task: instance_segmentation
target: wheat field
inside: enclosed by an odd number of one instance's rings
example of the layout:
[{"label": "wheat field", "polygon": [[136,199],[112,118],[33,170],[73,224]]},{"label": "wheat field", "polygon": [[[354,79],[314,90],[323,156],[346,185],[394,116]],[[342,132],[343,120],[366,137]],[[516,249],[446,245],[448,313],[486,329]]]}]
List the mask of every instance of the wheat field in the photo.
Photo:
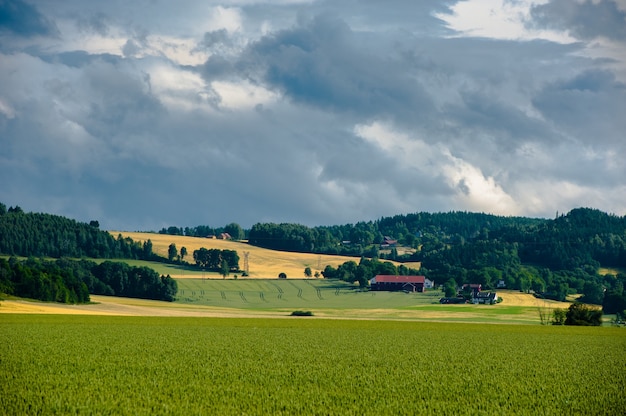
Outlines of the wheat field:
[{"label": "wheat field", "polygon": [[[326,265],[336,267],[350,260],[358,263],[361,258],[355,257],[287,252],[266,249],[250,245],[244,242],[194,237],[150,233],[109,231],[116,238],[120,233],[124,237],[130,237],[134,241],[143,242],[149,239],[153,245],[153,252],[167,258],[169,244],[174,243],[179,251],[184,246],[188,253],[184,260],[193,264],[193,252],[203,247],[207,249],[236,250],[240,258],[239,268],[244,271],[244,253],[248,252],[249,278],[276,278],[280,273],[284,273],[290,278],[304,278],[304,269],[309,266],[313,273],[323,271]],[[182,274],[170,274],[175,278],[184,278],[190,276]],[[415,263],[410,267],[415,267]]]}]

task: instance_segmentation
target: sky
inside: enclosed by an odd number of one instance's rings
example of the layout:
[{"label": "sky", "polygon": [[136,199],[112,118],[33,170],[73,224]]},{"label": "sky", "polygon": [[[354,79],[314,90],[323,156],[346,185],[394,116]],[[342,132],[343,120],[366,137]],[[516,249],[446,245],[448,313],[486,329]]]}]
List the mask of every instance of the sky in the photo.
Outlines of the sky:
[{"label": "sky", "polygon": [[162,0],[0,0],[0,202],[32,212],[57,214],[86,222],[97,219],[104,230],[156,230],[170,226],[223,226],[234,221],[246,229],[259,222],[292,222],[310,226],[354,223],[407,213],[463,211],[548,218],[580,206],[626,216],[626,0],[341,0],[184,0],[175,2]]}]

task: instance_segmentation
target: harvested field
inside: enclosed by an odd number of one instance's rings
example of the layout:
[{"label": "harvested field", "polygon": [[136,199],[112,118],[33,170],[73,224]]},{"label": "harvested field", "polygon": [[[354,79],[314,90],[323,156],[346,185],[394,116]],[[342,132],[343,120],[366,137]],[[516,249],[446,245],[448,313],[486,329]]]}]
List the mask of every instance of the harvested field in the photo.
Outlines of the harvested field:
[{"label": "harvested field", "polygon": [[[162,256],[167,257],[168,248],[170,244],[174,243],[179,251],[184,245],[189,253],[185,260],[193,264],[193,252],[203,247],[209,249],[236,250],[240,258],[240,268],[244,269],[244,253],[249,251],[249,278],[276,278],[281,272],[286,273],[289,278],[304,278],[304,269],[309,266],[313,273],[322,271],[327,264],[336,267],[349,260],[359,262],[360,258],[354,257],[285,252],[266,249],[250,245],[245,242],[240,242],[224,240],[170,235],[151,233],[127,232],[109,231],[114,237],[120,234],[140,242],[151,240],[154,252]],[[197,274],[186,273],[182,272],[169,274],[174,278],[197,277]]]}]

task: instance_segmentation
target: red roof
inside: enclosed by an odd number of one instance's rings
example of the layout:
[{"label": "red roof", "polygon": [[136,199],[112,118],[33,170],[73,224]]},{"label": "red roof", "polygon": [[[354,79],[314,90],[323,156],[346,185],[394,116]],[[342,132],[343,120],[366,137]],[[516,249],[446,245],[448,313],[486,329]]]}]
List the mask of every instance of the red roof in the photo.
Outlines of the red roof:
[{"label": "red roof", "polygon": [[425,281],[425,276],[411,276],[389,275],[379,275],[375,276],[375,283],[422,283],[422,285]]}]

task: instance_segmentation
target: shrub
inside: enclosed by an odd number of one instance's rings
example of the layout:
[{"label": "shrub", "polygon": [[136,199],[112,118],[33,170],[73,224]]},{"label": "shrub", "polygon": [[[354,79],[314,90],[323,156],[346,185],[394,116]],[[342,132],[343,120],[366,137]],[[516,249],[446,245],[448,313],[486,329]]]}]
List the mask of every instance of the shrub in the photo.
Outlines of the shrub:
[{"label": "shrub", "polygon": [[573,303],[569,308],[566,314],[565,325],[586,326],[600,326],[602,323],[602,310],[598,309],[593,309],[588,306],[581,303]]},{"label": "shrub", "polygon": [[314,314],[310,311],[306,311],[296,310],[298,311],[293,311],[291,314],[291,316],[314,316]]}]

